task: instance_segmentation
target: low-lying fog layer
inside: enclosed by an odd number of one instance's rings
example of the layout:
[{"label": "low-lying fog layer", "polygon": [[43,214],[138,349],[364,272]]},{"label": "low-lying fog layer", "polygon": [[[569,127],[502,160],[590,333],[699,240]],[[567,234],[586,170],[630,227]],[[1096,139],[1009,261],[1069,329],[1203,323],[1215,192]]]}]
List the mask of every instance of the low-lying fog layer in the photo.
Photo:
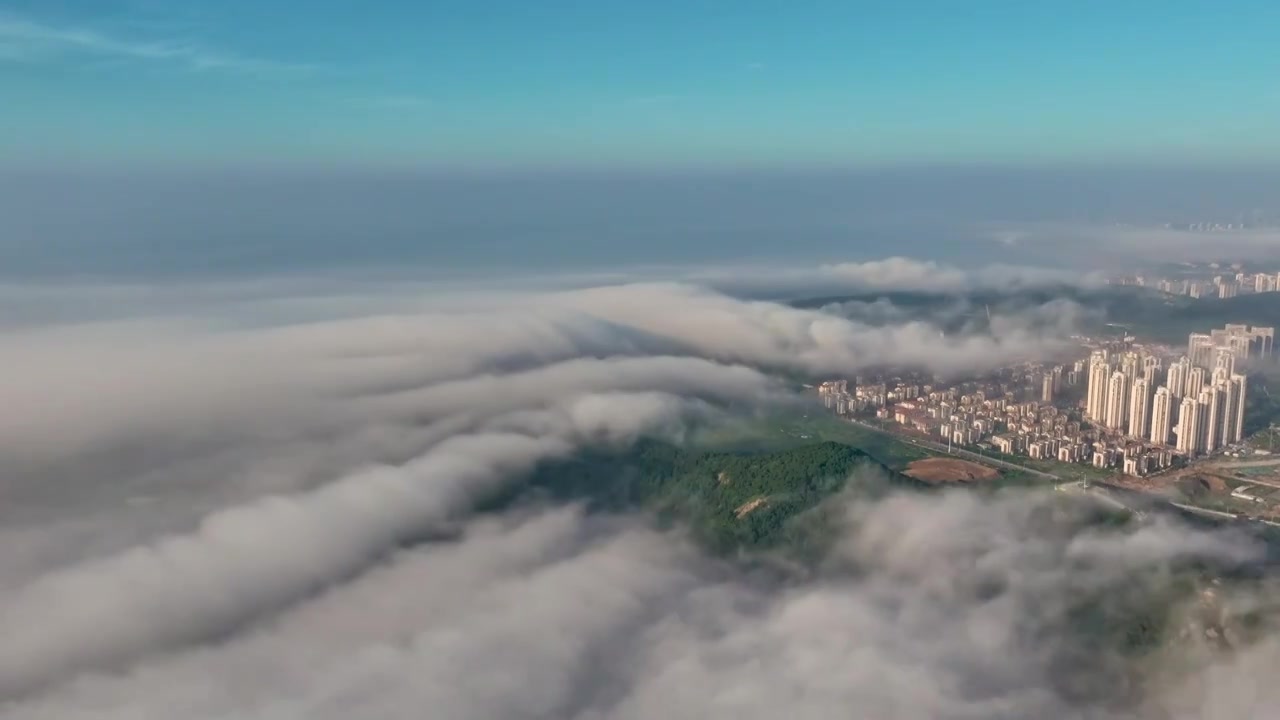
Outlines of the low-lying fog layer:
[{"label": "low-lying fog layer", "polygon": [[[567,506],[475,516],[475,504],[537,463],[598,443],[624,444],[646,434],[680,441],[690,424],[797,401],[776,371],[834,375],[885,363],[913,364],[940,372],[975,371],[1059,351],[1079,313],[1061,301],[994,318],[983,334],[942,334],[930,322],[870,322],[731,295],[687,282],[435,297],[400,286],[386,295],[360,287],[305,296],[255,287],[238,301],[235,286],[198,293],[112,288],[4,288],[4,297],[25,298],[23,319],[0,337],[0,628],[0,717],[447,718],[815,717],[934,718],[1116,717],[1261,718],[1278,706],[1265,680],[1277,651],[1265,641],[1234,657],[1183,665],[1153,660],[1138,700],[1111,689],[1084,696],[1062,686],[1080,660],[1063,609],[1071,593],[1122,586],[1134,574],[1194,556],[1240,560],[1254,550],[1243,540],[1159,524],[1122,532],[1048,533],[1034,517],[1048,500],[1037,495],[982,500],[962,494],[848,501],[847,526],[819,572],[802,579],[765,578],[702,554],[677,533],[658,533],[638,517],[598,517]],[[959,271],[894,260],[898,272],[945,272],[949,291],[975,281]],[[85,301],[86,309],[81,323],[66,297]]]}]

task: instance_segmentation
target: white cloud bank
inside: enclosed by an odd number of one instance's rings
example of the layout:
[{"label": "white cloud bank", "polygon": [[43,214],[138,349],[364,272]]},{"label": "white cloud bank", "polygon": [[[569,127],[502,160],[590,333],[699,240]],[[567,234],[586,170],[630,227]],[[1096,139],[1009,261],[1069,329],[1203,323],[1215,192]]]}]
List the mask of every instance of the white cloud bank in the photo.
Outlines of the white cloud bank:
[{"label": "white cloud bank", "polygon": [[[1276,646],[1263,644],[1227,663],[1207,662],[1207,647],[1192,640],[1176,657],[1154,657],[1141,699],[1127,703],[1115,656],[1083,655],[1069,609],[1083,594],[1159,594],[1168,578],[1142,574],[1175,561],[1210,556],[1242,557],[1249,549],[1224,539],[1158,523],[1133,531],[1054,535],[1042,495],[979,499],[957,493],[937,496],[902,496],[850,508],[846,534],[820,576],[798,584],[754,579],[701,556],[677,536],[661,535],[624,519],[592,517],[572,508],[470,521],[457,539],[418,546],[219,643],[149,656],[125,673],[86,676],[7,707],[10,717],[125,718],[168,716],[259,719],[372,717],[527,718],[589,719],[834,717],[851,713],[888,720],[1067,718],[1129,719],[1152,718],[1240,720],[1269,717],[1280,705],[1264,674],[1279,659]],[[1083,677],[1098,685],[1085,692],[1071,686]]]},{"label": "white cloud bank", "polygon": [[[643,433],[679,437],[688,422],[732,405],[759,405],[785,397],[766,369],[845,374],[870,365],[905,361],[940,371],[984,368],[1058,349],[1060,329],[1012,316],[992,325],[992,334],[944,337],[925,321],[875,327],[816,311],[740,299],[688,284],[642,284],[475,299],[423,299],[405,291],[365,304],[377,313],[337,312],[324,321],[310,302],[306,322],[239,323],[243,309],[284,302],[266,298],[192,311],[180,301],[148,313],[116,312],[110,321],[47,324],[29,321],[0,335],[0,458],[0,701],[0,717],[418,717],[605,717],[829,716],[840,703],[863,703],[883,717],[1023,717],[1014,710],[1054,711],[1051,697],[1024,699],[1010,688],[1032,675],[997,676],[996,699],[943,715],[939,708],[992,679],[961,664],[997,615],[975,609],[940,636],[942,658],[930,655],[921,639],[939,631],[944,603],[895,636],[896,608],[946,577],[902,579],[897,546],[874,550],[892,582],[885,588],[849,588],[840,581],[791,591],[756,588],[728,576],[673,538],[559,511],[522,520],[473,521],[460,541],[401,547],[452,531],[478,500],[541,461],[599,442],[626,442]],[[909,508],[895,522],[907,549],[942,520]],[[864,527],[851,537],[852,548],[876,546]],[[937,674],[925,693],[907,694],[906,687]],[[962,504],[966,518],[981,519],[982,509]]]},{"label": "white cloud bank", "polygon": [[994,264],[975,269],[967,269],[898,256],[873,261],[832,263],[813,268],[722,269],[691,273],[690,280],[735,294],[818,297],[835,295],[892,292],[914,292],[940,294],[955,294],[976,291],[1009,291],[1040,287],[1099,287],[1105,284],[1105,273],[1083,272],[1049,268]]}]

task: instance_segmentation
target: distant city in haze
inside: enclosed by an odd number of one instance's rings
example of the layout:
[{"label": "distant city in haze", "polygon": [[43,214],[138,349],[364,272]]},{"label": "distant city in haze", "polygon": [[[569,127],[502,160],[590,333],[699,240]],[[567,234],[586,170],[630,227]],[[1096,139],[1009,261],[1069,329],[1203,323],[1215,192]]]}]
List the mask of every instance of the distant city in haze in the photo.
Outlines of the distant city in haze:
[{"label": "distant city in haze", "polygon": [[1189,262],[1177,263],[1175,268],[1157,269],[1136,274],[1115,276],[1111,279],[1114,284],[1150,288],[1174,295],[1184,295],[1194,298],[1216,297],[1222,300],[1250,294],[1280,292],[1280,261],[1265,264],[1222,261],[1218,262],[1198,263]]}]

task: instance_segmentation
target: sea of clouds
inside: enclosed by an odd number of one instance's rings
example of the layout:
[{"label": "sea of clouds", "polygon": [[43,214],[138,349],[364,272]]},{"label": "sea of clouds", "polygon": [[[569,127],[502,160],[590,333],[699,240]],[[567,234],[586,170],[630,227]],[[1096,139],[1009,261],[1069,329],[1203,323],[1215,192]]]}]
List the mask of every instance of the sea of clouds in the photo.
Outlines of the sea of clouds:
[{"label": "sea of clouds", "polygon": [[[721,272],[677,280],[485,288],[326,280],[232,281],[189,286],[76,284],[0,287],[9,311],[0,324],[0,718],[702,718],[706,717],[1027,718],[1263,718],[1280,703],[1261,673],[1279,658],[1270,642],[1166,680],[1158,667],[1152,690],[1122,707],[1066,693],[1056,682],[1056,663],[1072,639],[1062,623],[1064,597],[1147,568],[1198,557],[1244,559],[1255,550],[1242,540],[1158,523],[1135,531],[1083,537],[1045,535],[1033,518],[1046,499],[1035,494],[981,500],[966,494],[891,497],[870,505],[848,498],[846,527],[828,561],[807,578],[763,578],[695,549],[679,532],[659,532],[639,517],[602,517],[569,505],[476,515],[475,507],[540,463],[599,443],[624,444],[646,435],[681,441],[692,427],[799,401],[778,373],[822,378],[886,364],[909,364],[942,373],[973,372],[1060,352],[1078,315],[1061,301],[995,317],[981,333],[943,334],[929,321],[860,318],[759,299],[760,281]],[[896,258],[875,264],[783,273],[799,295],[819,276],[839,290],[874,291],[908,282],[934,292],[1063,282],[1061,275],[1036,271],[979,274]]]}]

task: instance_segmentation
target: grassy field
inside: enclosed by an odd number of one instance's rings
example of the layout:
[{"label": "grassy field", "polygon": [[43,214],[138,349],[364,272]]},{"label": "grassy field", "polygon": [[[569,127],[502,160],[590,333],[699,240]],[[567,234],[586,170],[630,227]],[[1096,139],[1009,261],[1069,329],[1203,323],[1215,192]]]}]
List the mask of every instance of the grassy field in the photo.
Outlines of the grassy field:
[{"label": "grassy field", "polygon": [[1277,466],[1263,466],[1261,467],[1250,467],[1236,468],[1231,471],[1236,476],[1247,479],[1251,478],[1274,479],[1277,474]]},{"label": "grassy field", "polygon": [[1023,456],[1006,455],[1001,453],[988,453],[999,459],[1024,466],[1031,469],[1057,475],[1065,481],[1098,480],[1104,479],[1115,475],[1115,469],[1104,469],[1096,468],[1089,464],[1064,463],[1053,460],[1038,460]]},{"label": "grassy field", "polygon": [[1264,450],[1269,452],[1280,453],[1280,425],[1273,430],[1263,430],[1256,433],[1247,439],[1246,443],[1249,447],[1260,450]]},{"label": "grassy field", "polygon": [[[893,436],[870,430],[821,411],[806,414],[777,415],[736,421],[728,425],[705,431],[695,438],[696,442],[720,449],[732,450],[781,449],[819,441],[835,441],[861,449],[889,468],[901,472],[913,461],[946,454],[930,451]],[[989,457],[1030,469],[1057,475],[1066,481],[1102,479],[1113,475],[1113,471],[1097,469],[1091,466],[1036,460],[1023,456],[1012,456],[986,451]],[[1002,468],[999,485],[1044,484],[1045,479],[1035,475]]]},{"label": "grassy field", "polygon": [[810,413],[780,414],[748,419],[742,419],[701,432],[693,439],[697,444],[724,450],[775,450],[822,441],[834,441],[858,448],[893,470],[900,471],[913,461],[934,455],[927,451],[887,435],[869,430],[820,411]]}]

